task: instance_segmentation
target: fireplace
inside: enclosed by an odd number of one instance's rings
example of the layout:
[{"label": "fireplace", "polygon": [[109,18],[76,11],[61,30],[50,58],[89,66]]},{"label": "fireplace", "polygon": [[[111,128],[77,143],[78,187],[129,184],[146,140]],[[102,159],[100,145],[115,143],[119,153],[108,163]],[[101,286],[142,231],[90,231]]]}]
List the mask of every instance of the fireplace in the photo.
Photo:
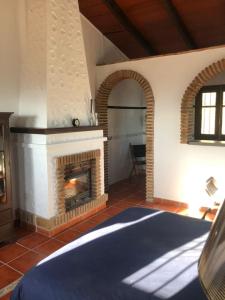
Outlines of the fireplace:
[{"label": "fireplace", "polygon": [[106,207],[107,198],[107,194],[104,194],[104,144],[103,130],[97,127],[79,128],[68,128],[30,129],[21,133],[21,129],[14,136],[15,149],[18,156],[18,166],[16,170],[18,174],[20,188],[18,195],[20,206],[18,212],[21,222],[27,223],[33,226],[38,231],[48,236],[52,236],[94,214],[98,211]]},{"label": "fireplace", "polygon": [[85,152],[59,157],[57,159],[57,175],[58,197],[58,215],[65,214],[69,216],[74,215],[79,215],[88,211],[92,208],[99,205],[99,201],[102,202],[101,191],[100,164],[100,150],[94,150],[92,151]]},{"label": "fireplace", "polygon": [[89,161],[85,161],[87,162],[83,162],[78,165],[70,164],[65,166],[64,175],[64,185],[65,207],[65,211],[67,212],[72,210],[82,205],[91,201],[92,195],[92,191],[91,184],[92,180],[91,171],[91,162]]}]

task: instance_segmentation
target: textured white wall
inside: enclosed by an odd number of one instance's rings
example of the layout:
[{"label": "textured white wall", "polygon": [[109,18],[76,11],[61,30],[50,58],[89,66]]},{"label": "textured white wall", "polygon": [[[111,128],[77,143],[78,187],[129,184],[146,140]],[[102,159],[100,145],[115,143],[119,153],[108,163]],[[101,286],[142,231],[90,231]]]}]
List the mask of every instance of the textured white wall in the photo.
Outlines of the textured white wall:
[{"label": "textured white wall", "polygon": [[224,187],[225,169],[225,147],[190,145],[180,144],[180,116],[181,100],[185,90],[192,80],[202,69],[216,61],[225,57],[225,46],[216,48],[180,54],[149,58],[105,66],[97,66],[98,86],[112,72],[122,69],[130,69],[138,72],[144,76],[149,82],[153,90],[155,101],[155,110],[154,155],[154,183],[155,185],[154,196],[173,200],[183,201],[196,203],[207,198],[204,188],[206,179],[213,175],[217,179],[219,186],[225,195]]},{"label": "textured white wall", "polygon": [[92,24],[81,14],[81,22],[83,35],[86,54],[88,69],[91,88],[92,98],[94,98],[96,93],[96,65],[107,64],[128,60],[127,56],[124,54],[109,40]]},{"label": "textured white wall", "polygon": [[60,127],[71,126],[71,118],[76,117],[80,118],[81,125],[88,125],[91,94],[85,53],[82,34],[79,8],[76,0],[37,0],[33,1],[27,0],[20,0],[18,6],[21,58],[20,89],[20,114],[24,117],[18,118],[18,125],[40,127]]},{"label": "textured white wall", "polygon": [[88,125],[89,121],[90,102],[91,94],[85,53],[81,25],[79,8],[77,0],[48,0],[48,10],[47,55],[48,107],[48,127],[71,126],[71,118],[78,117],[82,125]]},{"label": "textured white wall", "polygon": [[[111,184],[128,177],[130,173],[132,166],[129,145],[130,143],[135,144],[140,144],[144,142],[145,122],[145,110],[123,109],[108,109],[109,135],[112,138],[109,142],[109,183]],[[139,84],[134,80],[123,80],[114,87],[110,95],[108,103],[109,105],[128,106],[145,106],[145,101],[143,91]]]},{"label": "textured white wall", "polygon": [[46,42],[46,28],[47,24],[46,5],[46,0],[38,0],[34,1],[24,0],[17,1],[18,9],[18,30],[20,46],[20,86],[19,109],[20,116],[17,120],[17,126],[46,127],[47,125],[47,93],[46,70],[47,61],[46,52],[47,47]]},{"label": "textured white wall", "polygon": [[0,38],[1,42],[0,51],[0,111],[5,112],[14,112],[17,116],[19,108],[18,105],[19,83],[19,50],[17,34],[17,21],[16,16],[17,8],[15,0],[0,0]]},{"label": "textured white wall", "polygon": [[94,98],[95,90],[95,67],[98,63],[118,61],[126,59],[124,55],[92,25],[82,16],[82,24],[77,0],[34,0],[6,1],[0,0],[1,27],[0,33],[3,43],[0,50],[1,76],[0,94],[5,100],[5,104],[1,100],[2,110],[16,111],[19,115],[16,120],[16,126],[45,127],[58,127],[71,126],[71,118],[79,117],[81,125],[89,125],[90,97]]}]

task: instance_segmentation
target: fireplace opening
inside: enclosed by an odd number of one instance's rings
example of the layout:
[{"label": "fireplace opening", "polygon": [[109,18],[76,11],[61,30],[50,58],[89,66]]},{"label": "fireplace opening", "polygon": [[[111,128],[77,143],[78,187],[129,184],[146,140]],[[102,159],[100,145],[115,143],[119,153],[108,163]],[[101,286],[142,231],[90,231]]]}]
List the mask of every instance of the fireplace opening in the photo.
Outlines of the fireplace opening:
[{"label": "fireplace opening", "polygon": [[65,208],[66,212],[70,211],[86,203],[91,201],[92,196],[91,179],[91,165],[90,161],[86,161],[88,162],[83,162],[78,165],[74,165],[70,164],[65,166],[64,181],[64,190],[65,204]]}]

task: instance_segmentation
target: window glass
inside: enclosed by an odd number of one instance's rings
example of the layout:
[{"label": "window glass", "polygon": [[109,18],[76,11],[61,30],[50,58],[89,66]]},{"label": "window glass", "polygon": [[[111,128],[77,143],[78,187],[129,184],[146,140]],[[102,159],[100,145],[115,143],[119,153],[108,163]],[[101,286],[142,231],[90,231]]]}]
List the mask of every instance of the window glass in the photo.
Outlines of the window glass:
[{"label": "window glass", "polygon": [[222,135],[225,135],[225,107],[223,107],[222,110]]},{"label": "window glass", "polygon": [[216,92],[204,92],[202,95],[202,106],[215,106],[216,104]]},{"label": "window glass", "polygon": [[215,134],[215,124],[216,108],[214,107],[203,107],[202,110],[201,131],[201,134]]},{"label": "window glass", "polygon": [[225,91],[223,91],[223,95],[222,104],[223,105],[222,110],[222,125],[221,134],[224,135],[225,135],[225,106],[224,108],[225,104]]},{"label": "window glass", "polygon": [[195,139],[218,140],[225,140],[225,85],[218,85],[210,86],[210,85],[202,88],[199,93],[196,99],[195,112]]}]

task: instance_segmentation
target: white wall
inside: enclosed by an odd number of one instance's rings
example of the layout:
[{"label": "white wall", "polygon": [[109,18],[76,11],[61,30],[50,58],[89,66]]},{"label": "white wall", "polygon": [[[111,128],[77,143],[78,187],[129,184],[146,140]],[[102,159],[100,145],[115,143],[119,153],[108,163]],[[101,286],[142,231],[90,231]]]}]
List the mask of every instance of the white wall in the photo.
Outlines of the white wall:
[{"label": "white wall", "polygon": [[17,31],[17,27],[16,10],[17,8],[15,0],[0,0],[0,38],[1,42],[0,51],[0,111],[5,112],[14,112],[16,116],[18,112],[18,100],[19,78],[19,69],[18,71],[19,63],[18,46]]},{"label": "white wall", "polygon": [[46,70],[47,59],[46,56],[46,29],[47,25],[46,4],[44,0],[30,1],[25,0],[15,1],[17,2],[17,6],[18,28],[17,33],[19,41],[20,71],[19,77],[20,83],[19,100],[19,117],[16,121],[16,126],[39,127],[47,127],[47,93]]},{"label": "white wall", "polygon": [[224,85],[225,83],[225,72],[223,72],[219,74],[214,78],[208,81],[205,85],[205,86],[216,85]]},{"label": "white wall", "polygon": [[224,190],[225,166],[225,147],[192,145],[180,144],[180,116],[181,100],[186,88],[197,74],[203,69],[214,62],[225,57],[225,47],[219,47],[210,49],[172,55],[162,56],[137,60],[105,66],[101,66],[97,67],[97,80],[99,86],[106,77],[113,72],[122,69],[130,69],[138,72],[144,76],[149,82],[153,90],[155,101],[155,110],[154,155],[155,164],[154,165],[154,196],[174,200],[197,203],[198,201],[203,200],[207,197],[204,191],[205,182],[210,176],[214,176],[218,182],[220,188]]},{"label": "white wall", "polygon": [[[109,145],[109,184],[112,184],[129,176],[132,166],[129,145],[130,143],[135,144],[140,144],[144,142],[145,122],[145,110],[123,109],[108,109],[109,133],[110,138]],[[108,105],[115,106],[145,106],[145,101],[143,91],[139,84],[134,80],[123,80],[114,87],[109,98]]]},{"label": "white wall", "polygon": [[81,25],[80,13],[78,4],[78,0],[68,1],[58,1],[48,0],[47,17],[48,21],[47,28],[47,86],[48,108],[48,127],[61,127],[72,126],[71,122],[72,118],[79,118],[81,125],[89,125],[89,119],[91,92],[85,51]]},{"label": "white wall", "polygon": [[91,88],[92,98],[96,97],[95,96],[96,90],[96,65],[107,64],[128,60],[127,56],[124,54],[109,40],[95,27],[81,14],[81,22],[83,35],[86,54],[87,63],[88,67],[89,77]]}]

